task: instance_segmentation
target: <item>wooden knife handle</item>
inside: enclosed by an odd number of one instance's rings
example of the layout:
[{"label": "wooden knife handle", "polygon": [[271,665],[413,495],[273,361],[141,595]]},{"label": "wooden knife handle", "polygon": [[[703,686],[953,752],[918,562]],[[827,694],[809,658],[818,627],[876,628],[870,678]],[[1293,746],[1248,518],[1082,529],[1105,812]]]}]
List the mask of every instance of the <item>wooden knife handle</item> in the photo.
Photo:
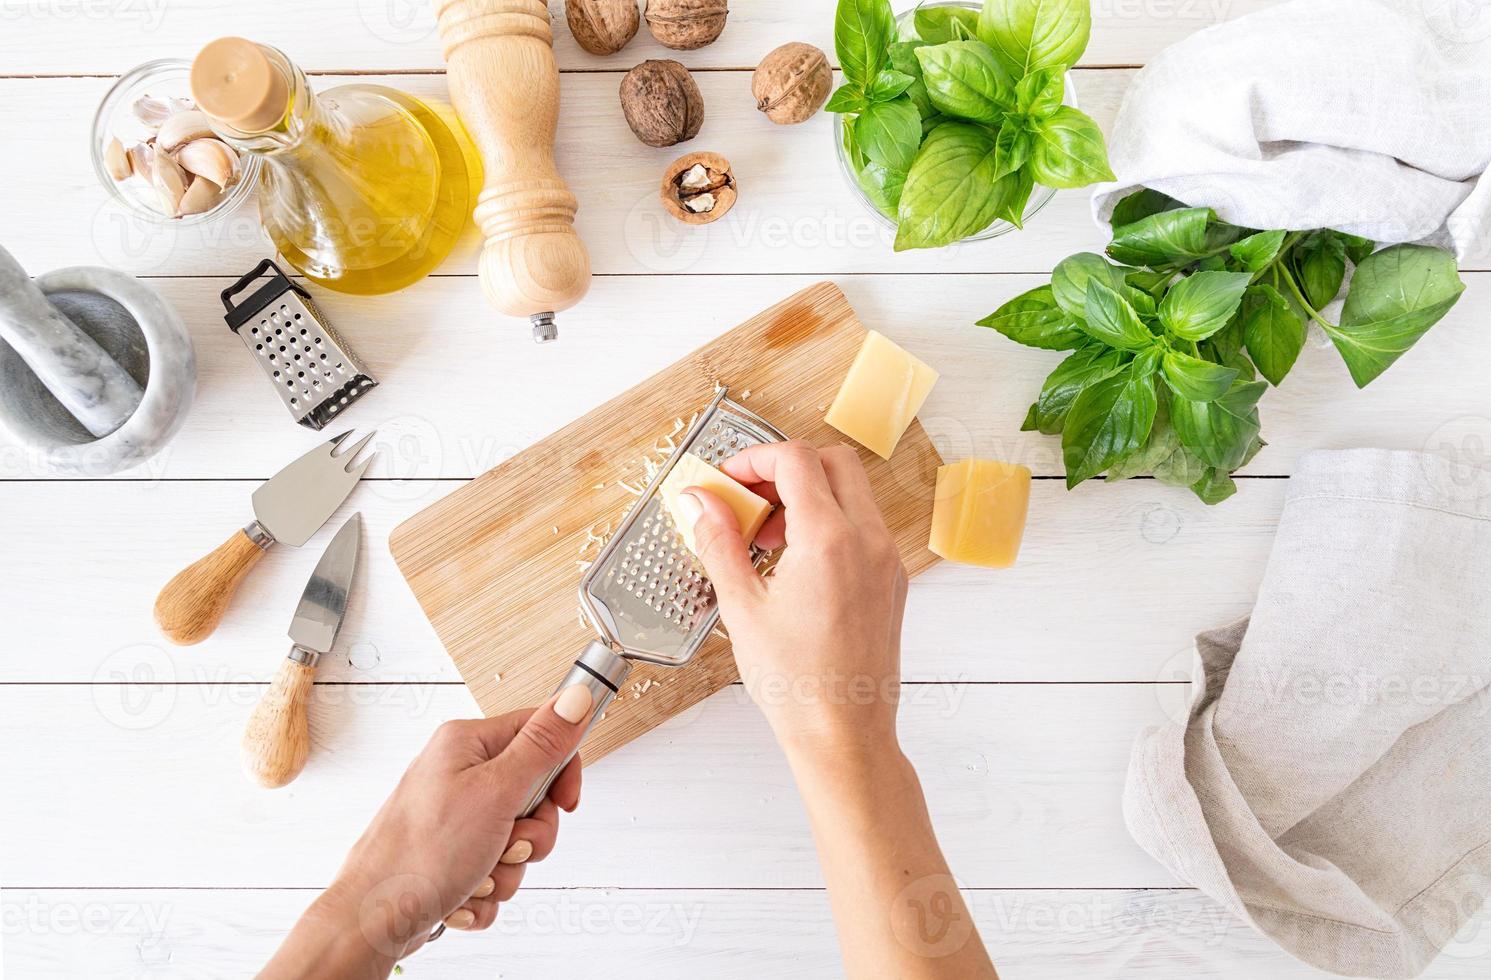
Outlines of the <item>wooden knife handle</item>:
[{"label": "wooden knife handle", "polygon": [[256,543],[245,530],[238,530],[220,546],[173,577],[161,590],[154,608],[156,622],[168,640],[179,645],[191,645],[201,642],[215,630],[242,580],[261,558],[267,546]]},{"label": "wooden knife handle", "polygon": [[508,315],[527,316],[566,309],[580,300],[588,290],[591,261],[572,224],[578,203],[555,168],[553,149],[559,106],[559,83],[546,0],[435,0],[437,22],[447,67],[451,102],[478,148],[484,164],[484,186],[473,214],[487,241],[478,264],[484,291],[491,305]]},{"label": "wooden knife handle", "polygon": [[267,788],[279,788],[294,780],[305,766],[310,748],[308,701],[315,673],[314,665],[287,658],[281,664],[271,685],[251,715],[242,740],[242,755],[245,771],[255,782]]}]

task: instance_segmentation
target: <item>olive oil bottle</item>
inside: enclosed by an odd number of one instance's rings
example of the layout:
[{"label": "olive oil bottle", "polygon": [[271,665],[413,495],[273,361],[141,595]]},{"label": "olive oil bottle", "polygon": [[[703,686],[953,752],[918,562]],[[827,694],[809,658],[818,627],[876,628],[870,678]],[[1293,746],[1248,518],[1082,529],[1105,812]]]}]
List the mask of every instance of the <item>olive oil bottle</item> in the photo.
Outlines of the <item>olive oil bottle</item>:
[{"label": "olive oil bottle", "polygon": [[357,83],[313,94],[302,71],[278,50],[240,38],[222,38],[205,46],[192,64],[191,83],[194,99],[220,138],[262,160],[257,189],[261,222],[282,256],[314,282],[345,293],[372,294],[398,290],[431,273],[449,253],[469,221],[481,183],[480,160],[455,115],[389,87]]}]

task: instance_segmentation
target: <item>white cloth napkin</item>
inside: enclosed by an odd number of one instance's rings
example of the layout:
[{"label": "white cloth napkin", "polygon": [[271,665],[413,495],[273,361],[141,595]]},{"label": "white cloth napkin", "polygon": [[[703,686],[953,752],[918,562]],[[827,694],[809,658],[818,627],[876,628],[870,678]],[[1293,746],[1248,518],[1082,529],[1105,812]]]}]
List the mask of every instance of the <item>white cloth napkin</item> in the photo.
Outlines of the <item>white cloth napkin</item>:
[{"label": "white cloth napkin", "polygon": [[1138,73],[1120,108],[1108,145],[1117,182],[1098,186],[1093,197],[1094,217],[1105,223],[1117,201],[1140,186],[1153,188],[1192,206],[1212,206],[1223,220],[1258,229],[1333,228],[1384,242],[1426,241],[1455,249],[1462,261],[1491,220],[1491,185],[1477,178],[1491,165],[1491,3],[1486,0],[1292,0],[1196,33],[1167,49]]},{"label": "white cloth napkin", "polygon": [[1142,733],[1132,755],[1123,804],[1133,838],[1173,873],[1207,893],[1300,960],[1349,977],[1410,978],[1422,972],[1481,906],[1491,889],[1491,473],[1430,455],[1372,450],[1309,453],[1291,479],[1274,547],[1251,619],[1197,636],[1197,678],[1187,719]]}]

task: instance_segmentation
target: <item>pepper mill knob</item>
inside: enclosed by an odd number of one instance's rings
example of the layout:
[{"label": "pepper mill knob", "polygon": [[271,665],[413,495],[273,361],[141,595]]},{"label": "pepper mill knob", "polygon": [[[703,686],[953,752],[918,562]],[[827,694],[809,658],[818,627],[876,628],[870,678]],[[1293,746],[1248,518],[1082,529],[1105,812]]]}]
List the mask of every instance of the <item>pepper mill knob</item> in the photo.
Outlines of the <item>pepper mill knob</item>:
[{"label": "pepper mill knob", "polygon": [[588,254],[573,225],[577,201],[557,172],[552,154],[559,108],[559,77],[553,51],[547,4],[542,0],[435,0],[437,23],[447,66],[451,101],[483,159],[485,175],[474,216],[486,239],[479,261],[479,275],[489,303],[505,314],[531,318],[535,339],[543,343],[557,336],[553,314],[576,304],[587,292],[591,273]]}]

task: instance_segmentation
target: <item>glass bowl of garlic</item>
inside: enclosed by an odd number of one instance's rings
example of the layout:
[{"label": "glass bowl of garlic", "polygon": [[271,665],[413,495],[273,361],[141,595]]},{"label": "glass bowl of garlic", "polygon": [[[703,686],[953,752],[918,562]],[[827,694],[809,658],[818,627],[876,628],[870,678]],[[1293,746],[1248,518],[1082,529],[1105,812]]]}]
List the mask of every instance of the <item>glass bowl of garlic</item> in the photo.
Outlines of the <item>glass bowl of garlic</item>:
[{"label": "glass bowl of garlic", "polygon": [[190,61],[178,59],[162,59],[144,63],[122,76],[105,95],[95,115],[92,131],[92,161],[102,185],[131,212],[149,220],[176,225],[199,224],[235,210],[252,194],[259,161],[234,149],[214,135],[204,115],[194,107],[189,88]]}]

